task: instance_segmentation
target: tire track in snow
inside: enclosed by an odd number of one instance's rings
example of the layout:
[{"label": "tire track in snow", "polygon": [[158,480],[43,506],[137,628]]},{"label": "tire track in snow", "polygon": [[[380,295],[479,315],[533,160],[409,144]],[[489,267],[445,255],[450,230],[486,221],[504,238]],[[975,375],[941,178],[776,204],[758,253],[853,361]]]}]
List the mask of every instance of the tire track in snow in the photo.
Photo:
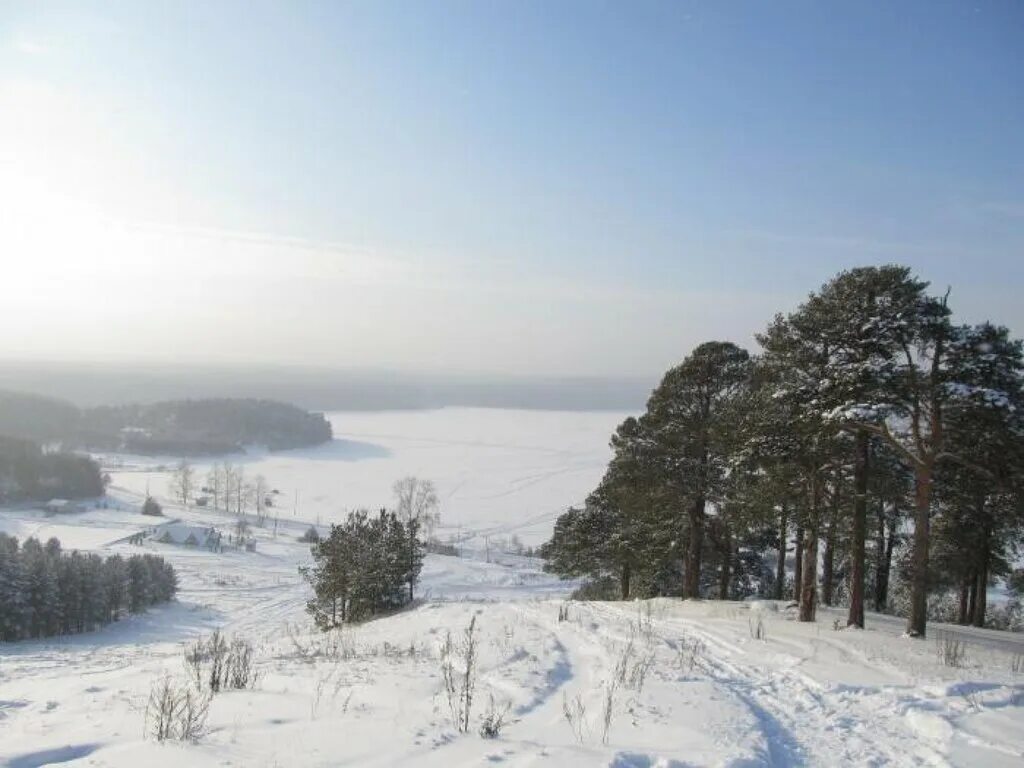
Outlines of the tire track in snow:
[{"label": "tire track in snow", "polygon": [[558,608],[550,603],[537,605],[517,604],[512,607],[525,621],[549,635],[560,653],[560,657],[548,670],[547,679],[553,683],[543,691],[541,696],[527,707],[526,713],[539,713],[554,709],[546,719],[561,720],[564,716],[561,703],[557,698],[559,691],[568,696],[568,688],[573,685],[578,688],[577,694],[590,699],[596,690],[595,683],[600,682],[599,673],[610,668],[610,657],[604,645],[598,640],[581,632],[579,627],[572,621],[560,621],[548,614]]}]

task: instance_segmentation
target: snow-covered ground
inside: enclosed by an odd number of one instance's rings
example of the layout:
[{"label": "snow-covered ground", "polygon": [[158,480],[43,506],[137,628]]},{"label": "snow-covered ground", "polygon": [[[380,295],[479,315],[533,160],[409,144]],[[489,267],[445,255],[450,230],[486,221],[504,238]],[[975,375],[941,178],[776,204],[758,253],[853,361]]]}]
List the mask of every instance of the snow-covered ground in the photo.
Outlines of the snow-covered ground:
[{"label": "snow-covered ground", "polygon": [[[468,408],[447,408],[423,411],[359,412],[328,413],[336,439],[320,447],[268,454],[259,452],[228,457],[251,477],[261,473],[281,494],[278,511],[283,516],[327,523],[358,507],[374,509],[391,502],[393,482],[409,474],[434,481],[438,489],[442,515],[442,535],[475,535],[480,544],[484,535],[501,537],[516,534],[527,544],[539,544],[548,537],[555,517],[569,505],[580,503],[598,483],[610,458],[609,439],[615,428],[628,414],[609,412],[573,412]],[[164,493],[175,457],[103,456],[112,473],[114,484],[138,493]],[[204,477],[211,462],[196,462],[200,478]]]},{"label": "snow-covered ground", "polygon": [[[285,520],[277,530],[260,529],[257,552],[214,554],[154,543],[144,548],[171,558],[181,577],[179,601],[88,635],[0,646],[0,767],[21,768],[44,765],[431,766],[463,765],[658,766],[918,765],[1019,766],[1024,758],[1024,674],[1012,672],[1012,655],[972,646],[964,668],[941,666],[934,641],[912,642],[886,626],[865,631],[835,631],[828,620],[805,626],[775,604],[697,603],[666,599],[640,603],[568,603],[568,615],[558,619],[568,587],[546,576],[531,559],[503,556],[488,564],[481,559],[429,556],[423,575],[424,602],[407,612],[327,636],[312,629],[302,609],[309,594],[296,569],[308,559],[308,548],[296,540],[304,526]],[[207,734],[195,744],[155,743],[143,736],[144,708],[151,684],[166,672],[183,678],[183,644],[219,626],[255,642],[260,680],[254,690],[222,693],[213,699]],[[22,535],[60,533],[66,546],[129,554],[140,548],[120,542],[122,534],[153,523],[130,510],[135,497],[114,492],[124,508],[96,509],[57,520],[29,510],[0,512],[3,528]],[[447,631],[457,637],[475,615],[479,629],[480,666],[471,733],[460,735],[451,724],[437,653]],[[480,738],[477,725],[493,698],[497,707],[509,706],[509,722],[497,739]],[[227,517],[169,506],[168,514],[198,523],[225,524]]]},{"label": "snow-covered ground", "polygon": [[[622,416],[447,410],[406,414],[332,414],[339,440],[316,450],[240,459],[283,491],[300,490],[299,512],[257,531],[257,551],[214,553],[161,544],[130,545],[125,538],[155,523],[137,511],[146,484],[166,505],[167,518],[229,530],[234,518],[211,510],[184,509],[166,500],[166,473],[151,471],[159,461],[123,458],[107,507],[51,518],[36,510],[0,510],[0,529],[23,538],[58,536],[66,547],[105,553],[154,551],[173,561],[181,582],[178,601],[87,635],[0,645],[0,768],[50,765],[129,766],[614,766],[618,768],[705,766],[1018,766],[1024,764],[1024,660],[1006,648],[972,644],[958,669],[940,664],[937,641],[900,638],[903,623],[869,619],[867,631],[837,630],[825,612],[817,624],[798,624],[784,607],[769,603],[685,602],[667,599],[638,603],[566,603],[571,587],[543,573],[537,560],[498,554],[485,561],[484,536],[520,533],[529,544],[545,539],[559,507],[581,499],[599,477],[605,461],[607,436]],[[303,608],[310,594],[297,569],[309,560],[308,546],[296,541],[310,519],[335,520],[348,508],[386,503],[394,478],[412,473],[438,482],[449,524],[473,533],[462,558],[428,556],[416,608],[326,636],[311,627]],[[144,737],[145,704],[153,683],[167,673],[184,680],[183,646],[218,627],[254,642],[260,679],[254,690],[222,692],[212,702],[207,732],[197,743],[156,743]],[[452,724],[440,670],[439,649],[447,632],[458,638],[474,616],[479,630],[479,673],[470,734],[459,734]],[[508,722],[497,739],[481,738],[478,724],[492,701],[508,711]]]}]

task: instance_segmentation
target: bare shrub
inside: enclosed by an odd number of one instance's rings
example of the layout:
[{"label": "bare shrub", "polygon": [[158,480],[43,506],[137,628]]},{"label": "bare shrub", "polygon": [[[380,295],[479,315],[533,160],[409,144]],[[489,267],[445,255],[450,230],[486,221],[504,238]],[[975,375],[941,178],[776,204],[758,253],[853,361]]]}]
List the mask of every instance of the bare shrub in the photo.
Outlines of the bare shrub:
[{"label": "bare shrub", "polygon": [[178,684],[168,675],[164,675],[152,685],[145,712],[145,724],[144,729],[147,735],[160,742],[168,740],[196,741],[204,734],[212,694],[202,690],[189,682]]},{"label": "bare shrub", "polygon": [[461,698],[456,680],[455,667],[455,662],[454,658],[456,654],[455,646],[450,631],[447,631],[439,651],[442,681],[453,725],[457,726],[462,720],[460,706]]},{"label": "bare shrub", "polygon": [[243,690],[254,686],[256,679],[256,672],[254,666],[253,645],[248,641],[241,638],[233,638],[230,644],[230,648],[225,665],[224,686],[230,689]]},{"label": "bare shrub", "polygon": [[655,660],[654,654],[649,647],[643,652],[637,650],[634,639],[632,636],[623,648],[616,663],[613,673],[613,681],[618,685],[622,685],[641,693],[647,676]]},{"label": "bare shrub", "polygon": [[755,622],[754,617],[748,616],[748,627],[751,638],[761,641],[767,641],[767,633],[762,614],[758,613]]},{"label": "bare shrub", "polygon": [[613,679],[619,684],[625,684],[629,671],[630,664],[634,653],[634,640],[632,636],[619,654],[613,674]]},{"label": "bare shrub", "polygon": [[651,652],[647,652],[639,656],[630,668],[627,679],[627,686],[638,693],[642,692],[647,676],[655,661],[655,655]]},{"label": "bare shrub", "polygon": [[184,653],[184,660],[187,673],[198,689],[205,687],[212,693],[217,693],[224,689],[244,689],[254,687],[257,677],[254,665],[254,655],[252,643],[242,638],[233,638],[229,641],[219,630],[215,630],[207,640],[200,639],[187,646]]},{"label": "bare shrub", "polygon": [[196,741],[204,734],[212,695],[189,685],[185,685],[181,694],[178,719],[178,739],[185,741]]},{"label": "bare shrub", "polygon": [[511,708],[511,703],[507,701],[503,702],[500,706],[496,704],[493,694],[489,695],[489,702],[487,710],[482,718],[480,732],[481,737],[489,739],[493,739],[499,737],[502,730],[508,723],[506,719]]},{"label": "bare shrub", "polygon": [[941,633],[936,639],[936,653],[939,661],[943,666],[955,668],[960,668],[965,664],[967,656],[967,647],[965,642],[945,633]]},{"label": "bare shrub", "polygon": [[692,673],[705,650],[704,642],[698,638],[694,638],[688,641],[685,637],[680,640],[677,650],[676,664],[680,670],[684,670]]},{"label": "bare shrub", "polygon": [[[381,656],[387,659],[397,660],[408,659],[415,660],[428,655],[427,648],[417,645],[415,641],[411,641],[407,646],[384,641],[380,646],[374,646],[369,649],[368,654],[374,656]],[[352,648],[342,648],[340,652],[340,658],[349,658],[349,653],[355,656],[360,655]]]},{"label": "bare shrub", "polygon": [[582,745],[584,743],[587,731],[586,714],[586,707],[581,696],[578,694],[571,699],[563,691],[563,715],[569,725],[578,744]]},{"label": "bare shrub", "polygon": [[961,695],[967,705],[975,712],[980,712],[982,709],[982,705],[977,693],[972,691],[965,691],[961,693]]},{"label": "bare shrub", "polygon": [[617,681],[613,678],[606,682],[604,691],[605,695],[602,704],[602,744],[607,745],[610,731],[614,715],[615,697],[617,690]]},{"label": "bare shrub", "polygon": [[160,742],[174,738],[177,703],[177,693],[175,685],[169,676],[165,676],[152,685],[146,707],[144,731],[148,735]]},{"label": "bare shrub", "polygon": [[650,601],[638,602],[638,616],[636,626],[637,633],[644,641],[648,645],[652,644],[654,637],[654,631],[652,611],[652,606]]},{"label": "bare shrub", "polygon": [[449,631],[440,649],[440,659],[442,679],[452,721],[457,730],[462,733],[468,732],[475,686],[476,670],[478,655],[478,636],[476,632],[476,616],[473,616],[469,624],[464,630],[461,642],[456,646]]},{"label": "bare shrub", "polygon": [[205,651],[202,639],[198,639],[187,646],[184,652],[184,659],[186,671],[192,681],[197,688],[202,688],[203,684],[203,666]]},{"label": "bare shrub", "polygon": [[501,636],[493,639],[492,644],[496,649],[505,654],[508,654],[512,652],[514,637],[515,636],[514,627],[504,623]]},{"label": "bare shrub", "polygon": [[224,680],[226,662],[229,651],[228,643],[219,629],[214,631],[204,647],[204,660],[209,664],[208,682],[210,691],[216,693],[220,691]]},{"label": "bare shrub", "polygon": [[1016,674],[1019,673],[1024,672],[1024,653],[1016,653],[1011,657],[1010,664],[1010,668],[1012,672]]},{"label": "bare shrub", "polygon": [[[347,694],[341,705],[341,710],[342,714],[346,714],[350,706],[354,691],[349,689]],[[334,698],[335,700],[340,689],[340,684],[335,688]]]},{"label": "bare shrub", "polygon": [[[285,631],[294,649],[297,656],[301,659],[306,660],[310,660],[311,655],[311,643],[303,643],[299,636],[298,628],[289,623],[285,623]],[[334,634],[332,632],[327,634]]]}]

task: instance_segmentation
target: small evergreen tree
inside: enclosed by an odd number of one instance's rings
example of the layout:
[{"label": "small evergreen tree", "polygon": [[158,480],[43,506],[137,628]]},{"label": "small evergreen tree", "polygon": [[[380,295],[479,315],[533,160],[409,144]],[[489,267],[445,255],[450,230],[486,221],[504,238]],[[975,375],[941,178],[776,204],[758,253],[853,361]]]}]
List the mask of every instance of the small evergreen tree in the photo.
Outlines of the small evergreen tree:
[{"label": "small evergreen tree", "polygon": [[141,507],[141,514],[151,516],[163,516],[162,506],[151,496],[147,495]]},{"label": "small evergreen tree", "polygon": [[313,588],[314,596],[307,604],[307,610],[321,629],[326,630],[340,626],[344,623],[364,620],[382,612],[400,607],[411,601],[407,585],[415,582],[422,567],[424,547],[417,534],[417,520],[404,522],[394,513],[384,510],[372,518],[364,509],[350,514],[343,523],[332,525],[329,534],[312,544],[313,565],[300,569]]}]

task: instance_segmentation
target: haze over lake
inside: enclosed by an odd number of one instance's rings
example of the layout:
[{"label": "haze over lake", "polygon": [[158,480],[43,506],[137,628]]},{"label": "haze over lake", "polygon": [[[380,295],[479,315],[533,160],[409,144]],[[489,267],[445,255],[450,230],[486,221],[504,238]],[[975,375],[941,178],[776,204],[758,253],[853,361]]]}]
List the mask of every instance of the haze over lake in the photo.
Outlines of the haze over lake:
[{"label": "haze over lake", "polygon": [[[375,509],[390,504],[392,483],[410,474],[436,482],[441,502],[441,537],[460,533],[474,537],[518,535],[526,544],[539,544],[549,536],[555,517],[569,505],[581,503],[598,482],[611,455],[607,441],[617,425],[629,414],[618,412],[541,411],[479,408],[445,408],[419,411],[329,412],[335,438],[324,446],[291,451],[231,456],[231,462],[244,465],[247,477],[263,474],[271,487],[280,490],[277,509],[281,517],[324,522],[340,521],[348,511],[359,508]],[[165,494],[169,472],[155,470],[160,464],[172,465],[169,459],[142,457],[106,457],[110,462],[124,462],[124,471],[112,471],[113,484],[140,493]],[[203,478],[213,459],[195,462]]]}]

